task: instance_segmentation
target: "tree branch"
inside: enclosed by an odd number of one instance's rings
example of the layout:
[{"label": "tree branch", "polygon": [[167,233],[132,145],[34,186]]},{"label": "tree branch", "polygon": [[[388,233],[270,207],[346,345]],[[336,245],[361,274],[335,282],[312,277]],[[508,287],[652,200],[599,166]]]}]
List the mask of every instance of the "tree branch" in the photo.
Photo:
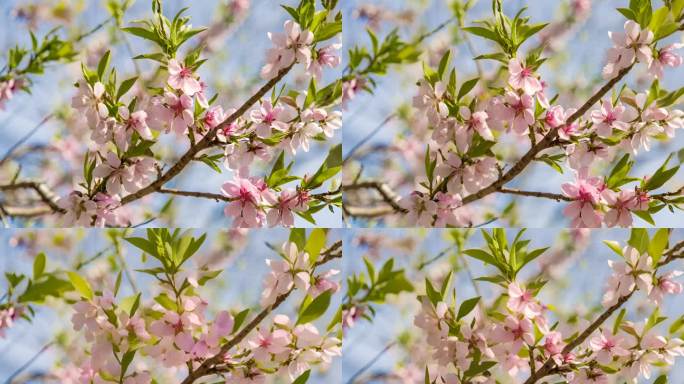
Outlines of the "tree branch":
[{"label": "tree branch", "polygon": [[[463,204],[465,205],[482,198],[497,191],[520,174],[536,157],[542,151],[552,146],[552,143],[556,137],[558,132],[558,128],[552,128],[538,143],[534,145],[505,173],[489,186],[463,198]],[[634,63],[623,69],[612,79],[605,84],[597,91],[574,113],[566,120],[565,124],[571,124],[582,116],[597,102],[621,80],[627,75],[634,65]]]},{"label": "tree branch", "polygon": [[[627,295],[622,297],[612,306],[608,308],[581,333],[565,346],[560,354],[564,355],[569,353],[583,342],[617,310],[631,298],[636,291],[636,288]],[[548,358],[543,365],[526,380],[523,384],[531,384],[535,383],[542,378],[547,376],[553,374],[554,362],[553,358]],[[684,253],[676,253],[684,247],[684,240],[674,246],[669,251],[665,252],[666,258],[658,264],[659,268],[677,259],[684,258]]]},{"label": "tree branch", "polygon": [[[183,380],[180,384],[189,384],[193,383],[200,378],[213,373],[213,367],[221,362],[228,351],[237,345],[251,333],[268,315],[282,304],[287,299],[294,289],[291,290],[277,297],[275,302],[260,312],[234,336],[223,345],[219,353],[206,360]],[[313,270],[318,267],[332,260],[342,256],[341,247],[342,249],[342,241],[337,241],[327,249],[321,252],[321,257],[314,265]]]},{"label": "tree branch", "polygon": [[195,157],[198,153],[215,145],[213,140],[215,136],[216,132],[231,124],[244,114],[249,108],[258,101],[276,85],[293,67],[294,63],[288,67],[281,70],[276,77],[270,80],[260,88],[243,104],[232,114],[221,123],[211,130],[197,143],[189,148],[173,166],[150,184],[134,193],[128,195],[122,198],[121,204],[124,205],[137,200],[151,193],[158,191],[169,181],[179,174]]},{"label": "tree branch", "polygon": [[[397,204],[400,199],[396,193],[384,183],[377,181],[363,181],[361,182],[356,182],[352,184],[344,185],[342,186],[343,191],[353,191],[363,189],[373,189],[377,191],[385,202],[391,207],[393,211],[404,213],[409,211]],[[351,216],[359,216],[353,214]]]},{"label": "tree branch", "polygon": [[22,189],[31,189],[35,191],[43,202],[48,205],[51,210],[55,212],[65,213],[66,211],[57,204],[58,197],[53,191],[42,182],[30,180],[25,180],[27,181],[16,182],[9,184],[0,185],[0,191],[14,191]]}]

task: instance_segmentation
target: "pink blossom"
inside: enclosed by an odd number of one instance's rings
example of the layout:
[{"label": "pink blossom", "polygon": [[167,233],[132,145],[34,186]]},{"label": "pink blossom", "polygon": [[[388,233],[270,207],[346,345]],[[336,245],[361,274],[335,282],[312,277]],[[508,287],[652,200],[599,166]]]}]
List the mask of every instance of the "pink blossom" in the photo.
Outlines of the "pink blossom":
[{"label": "pink blossom", "polygon": [[455,132],[456,139],[456,143],[460,151],[465,152],[472,141],[472,136],[476,131],[484,140],[493,141],[494,137],[487,123],[488,115],[485,111],[478,111],[472,112],[468,107],[461,107],[458,112],[464,121],[464,124],[458,124]]},{"label": "pink blossom", "polygon": [[22,315],[24,311],[24,307],[20,306],[15,306],[10,304],[10,305],[0,310],[0,339],[5,337],[5,331],[13,326],[16,319]]},{"label": "pink blossom", "polygon": [[609,157],[609,151],[607,145],[606,145],[600,141],[591,141],[588,139],[581,139],[576,142],[569,144],[566,148],[566,154],[568,157],[568,163],[571,168],[579,172],[587,172],[592,163],[597,159],[604,159]]},{"label": "pink blossom", "polygon": [[170,92],[166,92],[163,97],[156,97],[152,99],[152,105],[150,110],[149,123],[152,128],[156,130],[173,131],[179,134],[183,134],[187,133],[187,128],[194,123],[194,118],[193,101],[186,93],[179,96]]},{"label": "pink blossom", "polygon": [[408,213],[406,217],[407,222],[413,225],[425,227],[432,227],[434,220],[433,216],[436,214],[437,207],[437,203],[430,198],[428,194],[424,194],[415,190],[410,196],[399,201],[399,203]]},{"label": "pink blossom", "polygon": [[341,50],[342,44],[332,44],[316,50],[315,58],[310,63],[306,71],[311,74],[314,78],[319,79],[322,77],[322,73],[323,67],[335,68],[340,64],[341,58],[337,51]]},{"label": "pink blossom", "polygon": [[256,158],[266,161],[270,159],[271,155],[267,146],[259,141],[253,141],[245,142],[239,142],[231,143],[225,146],[224,153],[224,166],[229,169],[237,171],[238,174],[247,174],[249,166]]},{"label": "pink blossom", "polygon": [[534,102],[532,96],[525,94],[519,95],[516,93],[510,91],[506,93],[505,100],[507,105],[501,118],[510,122],[509,127],[512,131],[519,135],[524,135],[528,134],[528,127],[535,123],[534,112]]},{"label": "pink blossom", "polygon": [[302,30],[299,24],[291,20],[287,20],[284,25],[285,33],[268,33],[269,38],[274,46],[268,50],[266,56],[266,63],[261,70],[261,76],[265,79],[271,79],[277,76],[281,70],[290,66],[295,62],[303,63],[306,67],[310,67],[311,57],[311,50],[310,46],[313,42],[314,36],[309,30]]},{"label": "pink blossom", "polygon": [[318,276],[313,277],[314,281],[309,290],[309,294],[314,298],[327,291],[331,291],[333,293],[338,292],[340,288],[340,284],[336,281],[332,280],[331,277],[338,275],[341,271],[334,269],[332,269]]},{"label": "pink blossom", "polygon": [[463,214],[464,212],[458,209],[463,205],[462,203],[461,196],[457,194],[451,194],[440,192],[435,193],[435,202],[437,203],[436,218],[434,225],[436,227],[445,227],[449,226],[456,227],[461,227],[466,226],[469,222],[469,218],[467,214]]},{"label": "pink blossom", "polygon": [[610,38],[612,39],[614,46],[608,50],[608,62],[603,69],[603,75],[606,79],[615,77],[619,71],[631,65],[635,59],[640,62],[650,65],[652,60],[652,53],[649,44],[653,41],[654,35],[649,29],[642,30],[638,23],[631,20],[627,20],[624,25],[625,32],[616,33],[612,32],[608,32]]},{"label": "pink blossom", "polygon": [[[216,127],[224,121],[227,117],[223,110],[222,106],[215,106],[217,107],[212,107],[207,110],[202,120],[206,128],[211,129]],[[227,132],[223,131],[221,132],[225,137]]]},{"label": "pink blossom", "polygon": [[291,126],[290,132],[291,138],[282,141],[282,145],[289,155],[295,155],[300,147],[304,152],[308,152],[310,148],[310,140],[324,131],[316,121],[301,121]]},{"label": "pink blossom", "polygon": [[283,132],[287,130],[289,126],[288,122],[294,118],[290,108],[278,105],[274,106],[267,100],[262,102],[259,108],[251,111],[250,114],[251,121],[256,124],[255,128],[257,136],[264,138],[271,136],[273,130]]},{"label": "pink blossom", "polygon": [[265,307],[271,305],[281,295],[287,292],[294,287],[304,291],[309,290],[311,278],[309,268],[309,257],[308,253],[299,251],[296,244],[291,242],[286,242],[281,249],[285,260],[267,260],[266,262],[271,269],[264,280],[264,289],[262,293],[261,304]]},{"label": "pink blossom", "polygon": [[[565,124],[566,118],[566,114],[563,109],[563,107],[559,105],[555,105],[548,109],[545,116],[544,120],[546,124],[548,124],[551,128],[555,128]],[[562,137],[567,140],[567,137]],[[560,131],[559,134],[560,137]]]},{"label": "pink blossom", "polygon": [[623,338],[619,336],[615,336],[603,330],[599,335],[592,337],[589,341],[589,346],[596,354],[596,360],[601,364],[607,365],[611,363],[614,357],[622,357],[627,356],[631,353],[627,349]]},{"label": "pink blossom", "polygon": [[684,272],[676,270],[668,272],[661,276],[655,278],[653,289],[649,295],[649,299],[656,305],[660,305],[663,299],[666,294],[681,294],[683,290],[683,284],[674,279],[681,276]]},{"label": "pink blossom", "polygon": [[103,119],[107,117],[109,113],[104,101],[105,89],[104,84],[97,82],[91,86],[91,85],[82,80],[78,84],[78,90],[76,95],[72,99],[72,107],[79,111],[81,116],[85,116],[89,125],[93,128],[99,125]]},{"label": "pink blossom", "polygon": [[539,80],[534,75],[533,69],[524,65],[518,58],[514,58],[509,61],[508,67],[509,75],[509,83],[513,89],[522,89],[525,94],[530,95],[535,95],[537,92],[542,91],[542,86]]},{"label": "pink blossom", "polygon": [[515,282],[513,282],[508,285],[508,294],[509,298],[507,304],[508,309],[515,313],[523,314],[527,318],[532,319],[542,314],[542,310],[541,306],[536,300],[532,292],[521,287]]},{"label": "pink blossom", "polygon": [[637,198],[635,190],[622,190],[617,192],[607,189],[603,191],[602,196],[606,202],[610,206],[610,210],[605,214],[604,219],[605,222],[608,227],[613,227],[617,226],[624,227],[630,227],[633,221],[631,211],[637,210]]},{"label": "pink blossom", "polygon": [[192,69],[181,64],[175,59],[171,59],[168,63],[168,69],[169,77],[167,81],[171,88],[181,91],[188,96],[192,96],[201,91],[202,88],[199,81],[194,76]]},{"label": "pink blossom", "polygon": [[609,384],[609,377],[600,370],[596,369],[580,369],[573,377],[569,382],[569,384]]},{"label": "pink blossom", "polygon": [[282,329],[277,329],[272,332],[262,328],[256,332],[256,333],[252,338],[247,341],[247,345],[249,345],[255,359],[262,363],[271,361],[271,355],[275,355],[280,354],[289,350],[289,344],[292,342],[290,333]]},{"label": "pink blossom", "polygon": [[441,120],[447,117],[448,113],[448,108],[443,100],[445,96],[446,88],[445,84],[440,81],[436,82],[433,86],[425,80],[421,80],[419,86],[419,93],[413,97],[413,106],[427,116],[429,123],[435,126],[439,124]]},{"label": "pink blossom", "polygon": [[513,344],[501,344],[494,347],[493,348],[496,358],[500,363],[502,367],[510,376],[514,376],[528,368],[528,362],[525,358],[519,357],[518,352],[520,347]]},{"label": "pink blossom", "polygon": [[601,227],[602,216],[595,209],[600,197],[600,192],[603,188],[602,182],[596,178],[588,178],[583,173],[579,173],[575,182],[568,182],[561,184],[562,193],[573,200],[563,211],[564,215],[572,220],[573,227]]},{"label": "pink blossom", "polygon": [[532,321],[526,318],[520,318],[510,315],[508,315],[502,325],[497,325],[492,332],[492,340],[496,342],[508,343],[512,343],[512,350],[518,351],[524,342],[529,345],[534,345],[534,329]]},{"label": "pink blossom", "polygon": [[366,80],[362,78],[351,78],[353,79],[343,82],[342,87],[342,106],[345,110],[348,102],[354,99],[356,95],[359,91],[363,90],[366,84]]},{"label": "pink blossom", "polygon": [[613,106],[611,102],[607,100],[603,100],[600,109],[591,111],[591,118],[594,124],[594,127],[598,135],[602,137],[608,137],[612,135],[612,130],[617,129],[625,132],[629,127],[624,116],[625,112],[625,107],[619,103],[617,105]]},{"label": "pink blossom", "polygon": [[147,140],[153,140],[153,135],[146,121],[148,116],[146,112],[142,110],[130,113],[127,107],[123,106],[119,106],[118,113],[122,120],[122,125],[120,126],[124,129],[119,129],[114,135],[116,143],[121,149],[126,149],[131,139],[131,136],[133,131],[137,132],[142,139]]},{"label": "pink blossom", "polygon": [[622,253],[625,261],[617,263],[610,259],[608,263],[613,272],[607,283],[607,289],[604,294],[602,302],[605,307],[609,307],[615,304],[620,298],[629,294],[636,289],[643,290],[649,295],[653,287],[653,278],[651,270],[652,266],[652,258],[647,254],[640,254],[638,250],[630,246],[624,247]]},{"label": "pink blossom", "polygon": [[66,227],[77,226],[87,227],[93,224],[93,218],[97,213],[97,203],[89,198],[88,196],[76,191],[72,191],[67,197],[60,199],[57,203],[66,213],[61,217]]},{"label": "pink blossom", "polygon": [[301,203],[304,201],[308,201],[308,196],[301,200],[301,193],[293,190],[283,189],[278,197],[276,197],[272,194],[263,195],[267,202],[272,205],[272,207],[267,214],[267,221],[270,227],[281,225],[291,227],[294,225],[294,217],[293,212],[306,210],[309,206]]},{"label": "pink blossom", "polygon": [[330,138],[334,136],[334,131],[339,130],[342,126],[342,114],[338,111],[333,111],[332,113],[328,113],[324,108],[308,108],[301,112],[301,119],[304,121],[314,122],[318,123],[326,137]]},{"label": "pink blossom", "polygon": [[234,180],[224,183],[222,187],[222,193],[227,197],[234,200],[225,207],[224,212],[226,216],[234,217],[233,226],[238,227],[257,227],[261,225],[264,218],[259,206],[261,199],[261,192],[253,182],[249,179],[236,176]]},{"label": "pink blossom", "polygon": [[649,65],[648,71],[654,78],[663,79],[663,69],[667,66],[675,68],[683,64],[683,57],[673,51],[682,48],[684,44],[680,43],[676,43],[665,46],[664,48],[657,51],[656,56]]}]

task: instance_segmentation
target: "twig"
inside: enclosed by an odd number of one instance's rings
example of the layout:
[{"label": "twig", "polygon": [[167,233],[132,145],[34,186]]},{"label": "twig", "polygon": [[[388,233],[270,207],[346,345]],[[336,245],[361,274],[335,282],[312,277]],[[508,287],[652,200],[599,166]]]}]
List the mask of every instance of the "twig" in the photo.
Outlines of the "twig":
[{"label": "twig", "polygon": [[[565,355],[569,353],[583,342],[617,310],[631,298],[636,291],[636,288],[628,294],[621,297],[615,304],[608,308],[581,333],[564,347],[561,354]],[[523,384],[532,384],[542,378],[551,374],[555,363],[553,358],[548,358],[541,367],[526,380]],[[658,264],[658,267],[663,266],[679,258],[684,258],[684,254],[677,254],[676,252],[684,247],[684,242],[683,240],[664,254],[668,256]]]},{"label": "twig", "polygon": [[[533,146],[505,173],[494,182],[488,186],[470,195],[466,196],[463,200],[464,205],[480,199],[490,194],[495,192],[520,174],[538,155],[542,151],[550,147],[558,132],[558,128],[552,128],[538,143]],[[612,79],[605,84],[597,91],[575,112],[566,120],[566,124],[571,124],[582,116],[623,78],[627,75],[634,65],[632,63],[630,66],[623,69]]]},{"label": "twig", "polygon": [[11,157],[13,153],[31,137],[48,121],[54,117],[54,113],[51,113],[46,116],[32,129],[8,149],[0,161],[0,165],[3,165]]},{"label": "twig", "polygon": [[[293,288],[287,292],[277,297],[275,302],[271,305],[265,308],[258,314],[234,336],[223,345],[217,354],[207,359],[184,379],[180,384],[191,384],[196,380],[213,372],[213,367],[222,362],[225,355],[229,350],[237,345],[245,338],[274,310],[280,306],[289,296],[293,292]],[[342,246],[342,241],[337,241],[327,249],[321,252],[321,257],[314,266],[314,269],[332,260],[342,256],[341,248]]]},{"label": "twig", "polygon": [[132,202],[161,189],[165,183],[169,181],[179,174],[196,156],[201,151],[214,145],[213,140],[216,132],[231,124],[245,113],[254,104],[259,100],[286,75],[290,71],[294,64],[281,70],[276,77],[270,80],[265,84],[232,114],[220,124],[210,131],[197,143],[189,148],[173,166],[150,184],[134,193],[126,196],[122,199],[121,204],[124,205]]},{"label": "twig", "polygon": [[388,344],[375,356],[366,364],[353,374],[347,382],[347,384],[354,384],[356,378],[360,376],[379,360],[386,352],[397,344],[396,340]]},{"label": "twig", "polygon": [[497,192],[506,194],[510,194],[524,196],[552,199],[560,202],[562,200],[567,201],[571,201],[575,200],[571,198],[562,194],[551,193],[547,192],[527,191],[500,187]]},{"label": "twig", "polygon": [[392,113],[385,118],[380,124],[361,140],[355,145],[352,148],[347,154],[343,160],[343,164],[344,164],[353,157],[356,152],[364,145],[374,136],[388,123],[398,115],[396,113]]},{"label": "twig", "polygon": [[45,345],[24,364],[20,367],[5,380],[4,384],[12,384],[13,380],[30,366],[37,359],[55,343],[52,341]]},{"label": "twig", "polygon": [[56,212],[65,213],[66,211],[57,204],[58,197],[54,193],[52,190],[43,183],[38,181],[27,180],[27,181],[16,182],[9,184],[0,185],[0,191],[13,191],[21,189],[31,189],[35,191],[43,202],[48,205],[51,210]]},{"label": "twig", "polygon": [[384,201],[395,211],[407,214],[408,210],[400,206],[398,202],[400,198],[385,184],[381,182],[377,181],[361,181],[351,184],[345,185],[341,188],[345,191],[352,191],[362,189],[373,189],[377,191],[381,196]]}]

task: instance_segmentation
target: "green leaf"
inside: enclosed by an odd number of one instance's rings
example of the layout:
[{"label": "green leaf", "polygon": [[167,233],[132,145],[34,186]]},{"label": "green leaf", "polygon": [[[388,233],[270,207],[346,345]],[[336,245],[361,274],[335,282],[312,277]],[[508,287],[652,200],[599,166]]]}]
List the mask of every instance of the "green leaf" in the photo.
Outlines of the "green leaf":
[{"label": "green leaf", "polygon": [[133,360],[135,355],[137,351],[135,350],[130,350],[125,353],[124,354],[121,359],[121,374],[120,378],[122,379],[121,382],[123,382],[123,378],[124,378],[127,370]]},{"label": "green leaf", "polygon": [[443,298],[439,291],[436,290],[428,279],[426,277],[425,281],[426,291],[427,296],[433,305],[435,305],[440,302],[443,301]]},{"label": "green leaf", "polygon": [[42,252],[36,256],[36,257],[33,264],[33,280],[38,280],[41,276],[45,270],[46,262],[46,255]]},{"label": "green leaf", "polygon": [[664,251],[668,246],[669,238],[669,230],[665,228],[659,229],[651,240],[648,246],[648,252],[652,258],[653,266],[657,266],[662,255]]},{"label": "green leaf", "polygon": [[617,335],[618,332],[623,319],[626,313],[626,309],[622,308],[615,320],[612,331],[613,335]]},{"label": "green leaf", "polygon": [[459,100],[473,89],[479,80],[479,76],[475,78],[471,79],[464,82],[459,90],[458,97],[457,95],[457,100]]},{"label": "green leaf", "polygon": [[605,240],[603,240],[603,243],[606,245],[617,254],[620,256],[624,256],[623,255],[622,249],[619,243],[615,241]]},{"label": "green leaf", "polygon": [[666,374],[662,374],[652,383],[655,384],[666,384],[668,383],[668,379]]},{"label": "green leaf", "polygon": [[490,254],[483,250],[479,249],[467,249],[469,250],[464,250],[464,253],[469,256],[479,260],[482,261],[487,264],[498,265],[498,263],[496,259]]},{"label": "green leaf", "polygon": [[304,248],[304,250],[309,254],[311,263],[315,263],[319,256],[320,252],[326,244],[326,240],[327,234],[325,230],[321,228],[314,228],[311,232]]},{"label": "green leaf", "polygon": [[333,291],[329,290],[324,292],[318,296],[306,306],[301,309],[297,322],[297,324],[303,324],[312,322],[321,317],[327,310],[330,305],[332,293]]},{"label": "green leaf", "polygon": [[234,323],[233,328],[231,333],[234,333],[238,331],[246,319],[247,316],[250,311],[250,309],[246,309],[234,315]]},{"label": "green leaf", "polygon": [[127,27],[120,30],[142,38],[148,40],[152,41],[159,44],[160,42],[158,36],[154,32],[146,30],[146,29],[138,27]]},{"label": "green leaf", "polygon": [[460,306],[458,312],[456,320],[458,320],[457,321],[466,316],[473,310],[481,298],[479,296],[464,301]]},{"label": "green leaf", "polygon": [[117,92],[116,100],[117,99],[118,100],[130,90],[137,80],[138,78],[137,76],[125,80],[122,82]]},{"label": "green leaf", "polygon": [[310,375],[310,370],[308,370],[306,371],[294,380],[292,384],[303,384],[307,383],[308,380]]},{"label": "green leaf", "polygon": [[47,296],[60,297],[65,292],[72,290],[72,284],[68,281],[57,278],[52,275],[48,275],[46,279],[33,283],[28,286],[23,294],[18,297],[18,302],[22,303],[35,302],[43,302]]},{"label": "green leaf", "polygon": [[86,298],[90,300],[93,298],[93,292],[88,282],[76,272],[68,271],[67,274],[71,283],[76,291],[80,293],[82,297]]},{"label": "green leaf", "polygon": [[103,80],[103,76],[108,67],[110,62],[111,52],[108,50],[102,57],[99,62],[98,65],[97,72],[99,80]]},{"label": "green leaf", "polygon": [[291,228],[288,241],[296,244],[299,251],[303,251],[305,249],[306,239],[306,233],[304,228]]},{"label": "green leaf", "polygon": [[138,237],[132,237],[128,238],[123,239],[148,254],[152,255],[156,255],[157,251],[155,245],[147,239]]},{"label": "green leaf", "polygon": [[639,251],[642,255],[647,250],[649,243],[649,236],[647,230],[643,228],[636,228],[631,230],[630,237],[628,241],[628,244]]}]

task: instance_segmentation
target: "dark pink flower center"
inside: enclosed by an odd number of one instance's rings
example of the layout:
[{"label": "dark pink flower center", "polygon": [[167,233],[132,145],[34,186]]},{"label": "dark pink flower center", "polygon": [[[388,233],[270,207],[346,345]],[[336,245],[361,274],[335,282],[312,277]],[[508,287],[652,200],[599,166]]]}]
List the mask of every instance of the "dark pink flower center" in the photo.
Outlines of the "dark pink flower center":
[{"label": "dark pink flower center", "polygon": [[180,77],[183,78],[187,78],[192,76],[192,70],[189,68],[185,67],[183,68],[182,68],[179,74]]}]

